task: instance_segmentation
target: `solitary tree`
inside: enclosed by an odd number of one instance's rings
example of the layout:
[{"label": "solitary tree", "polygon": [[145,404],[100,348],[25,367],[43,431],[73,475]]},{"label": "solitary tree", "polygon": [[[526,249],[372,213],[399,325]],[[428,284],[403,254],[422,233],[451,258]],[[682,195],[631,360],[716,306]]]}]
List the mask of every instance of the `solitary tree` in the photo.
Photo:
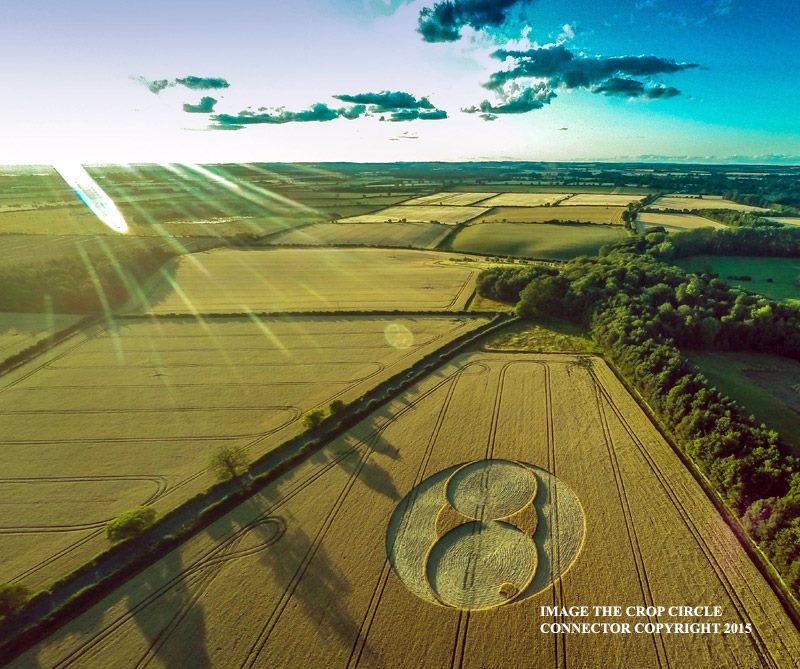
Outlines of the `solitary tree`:
[{"label": "solitary tree", "polygon": [[344,410],[346,405],[342,400],[336,399],[331,402],[329,406],[329,412],[331,416],[341,414]]},{"label": "solitary tree", "polygon": [[246,471],[249,464],[249,457],[246,448],[242,446],[238,446],[222,445],[211,453],[209,467],[216,476],[218,480],[223,481],[240,476]]}]

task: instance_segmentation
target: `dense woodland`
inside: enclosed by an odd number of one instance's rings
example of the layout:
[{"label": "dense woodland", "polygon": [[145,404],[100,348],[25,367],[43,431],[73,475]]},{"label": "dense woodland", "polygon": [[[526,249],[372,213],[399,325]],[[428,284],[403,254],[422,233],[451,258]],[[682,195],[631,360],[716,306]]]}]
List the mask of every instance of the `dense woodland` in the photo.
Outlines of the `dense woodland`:
[{"label": "dense woodland", "polygon": [[714,276],[690,274],[669,263],[669,259],[697,254],[800,255],[800,230],[744,227],[714,231],[706,229],[668,236],[657,232],[624,240],[598,257],[578,258],[557,269],[547,267],[495,268],[482,272],[477,289],[484,297],[515,303],[521,318],[559,317],[583,324],[603,351],[652,407],[687,456],[691,458],[730,507],[739,515],[748,533],[757,541],[795,593],[800,595],[800,462],[769,428],[755,423],[739,406],[715,389],[683,358],[680,349],[749,350],[777,353],[800,360],[800,311],[732,287]]}]

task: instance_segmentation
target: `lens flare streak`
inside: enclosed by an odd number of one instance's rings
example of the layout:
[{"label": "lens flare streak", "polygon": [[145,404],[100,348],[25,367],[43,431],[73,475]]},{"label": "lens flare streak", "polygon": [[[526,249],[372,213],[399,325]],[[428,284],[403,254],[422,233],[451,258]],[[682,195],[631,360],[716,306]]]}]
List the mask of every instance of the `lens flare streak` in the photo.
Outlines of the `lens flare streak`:
[{"label": "lens flare streak", "polygon": [[86,171],[80,164],[55,164],[54,168],[80,199],[97,217],[101,222],[113,230],[122,233],[127,233],[129,229],[124,217],[110,197],[101,187]]}]

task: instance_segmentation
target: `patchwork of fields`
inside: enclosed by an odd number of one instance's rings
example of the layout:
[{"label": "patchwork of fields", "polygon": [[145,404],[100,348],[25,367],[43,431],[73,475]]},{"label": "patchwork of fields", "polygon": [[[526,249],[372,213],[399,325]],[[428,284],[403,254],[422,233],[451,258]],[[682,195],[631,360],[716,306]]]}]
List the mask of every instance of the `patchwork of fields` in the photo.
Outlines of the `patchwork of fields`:
[{"label": "patchwork of fields", "polygon": [[[587,667],[587,658],[633,667],[791,667],[800,662],[800,636],[770,588],[700,487],[603,362],[586,356],[475,353],[457,359],[418,384],[321,451],[99,602],[9,666],[241,666],[452,666],[479,667],[512,666]],[[714,622],[751,625],[751,634],[669,634],[658,624],[690,621],[647,611],[629,621],[650,626],[635,634],[541,634],[538,625],[571,622],[564,615],[542,616],[540,606],[605,605],[613,601],[629,606],[720,605],[724,615]]]},{"label": "patchwork of fields", "polygon": [[223,313],[304,311],[402,310],[460,311],[472,293],[477,270],[446,263],[447,254],[404,250],[360,249],[276,249],[218,250],[183,257],[174,278],[165,282],[151,301],[150,313]]},{"label": "patchwork of fields", "polygon": [[[101,296],[97,267],[147,266],[141,258],[161,260],[134,280],[147,296],[100,301],[82,329],[0,376],[0,583],[21,584],[36,594],[107,549],[106,523],[128,509],[148,504],[162,516],[215,483],[209,456],[221,446],[241,447],[263,472],[299,446],[279,446],[302,432],[305,412],[353,401],[426,358],[442,364],[342,434],[319,449],[140,573],[124,579],[8,665],[12,667],[377,667],[631,667],[653,669],[800,666],[800,633],[768,581],[699,484],[578,327],[560,322],[519,322],[453,356],[426,357],[490,321],[464,311],[513,307],[473,296],[479,270],[525,258],[560,261],[591,254],[626,237],[622,213],[656,191],[615,175],[601,181],[583,166],[577,182],[533,169],[517,179],[501,163],[484,172],[442,167],[421,176],[408,164],[387,172],[340,165],[107,165],[88,170],[123,212],[131,234],[118,236],[94,217],[55,170],[26,168],[0,173],[0,267],[32,301],[5,307],[42,313],[0,313],[0,362],[79,322],[80,316],[47,313],[54,301],[35,273],[58,259],[84,268],[95,279],[83,287]],[[704,352],[687,356],[709,380],[800,450],[800,366],[781,358],[751,354]],[[627,622],[653,626],[637,634],[544,634],[539,625],[592,621],[540,609],[610,604],[722,606],[721,625],[750,626],[750,633],[672,634],[657,626],[694,621],[646,611]],[[779,300],[800,304],[797,258],[695,257],[677,263]],[[713,196],[663,195],[638,216],[640,231],[659,226],[670,232],[723,225],[696,215],[662,211],[704,209],[768,212]],[[94,566],[80,585],[109,574]]]},{"label": "patchwork of fields", "polygon": [[300,415],[335,399],[352,400],[433,350],[483,323],[486,319],[466,317],[243,318],[124,320],[113,330],[100,329],[76,336],[1,379],[0,388],[0,443],[4,464],[0,487],[0,581],[24,579],[27,585],[44,585],[90,558],[105,545],[104,526],[109,519],[137,504],[154,503],[162,513],[212,484],[213,477],[205,472],[210,452],[222,444],[244,445],[252,457],[262,455],[301,430]]}]

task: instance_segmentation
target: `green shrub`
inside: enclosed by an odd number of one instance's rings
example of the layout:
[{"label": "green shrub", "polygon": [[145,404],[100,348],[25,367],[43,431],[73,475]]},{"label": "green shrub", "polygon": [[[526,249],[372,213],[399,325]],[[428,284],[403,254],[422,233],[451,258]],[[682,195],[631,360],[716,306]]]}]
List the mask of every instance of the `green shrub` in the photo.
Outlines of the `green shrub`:
[{"label": "green shrub", "polygon": [[137,536],[153,524],[157,516],[156,510],[151,507],[136,507],[124,512],[107,524],[106,530],[108,539],[113,543],[117,543]]}]

